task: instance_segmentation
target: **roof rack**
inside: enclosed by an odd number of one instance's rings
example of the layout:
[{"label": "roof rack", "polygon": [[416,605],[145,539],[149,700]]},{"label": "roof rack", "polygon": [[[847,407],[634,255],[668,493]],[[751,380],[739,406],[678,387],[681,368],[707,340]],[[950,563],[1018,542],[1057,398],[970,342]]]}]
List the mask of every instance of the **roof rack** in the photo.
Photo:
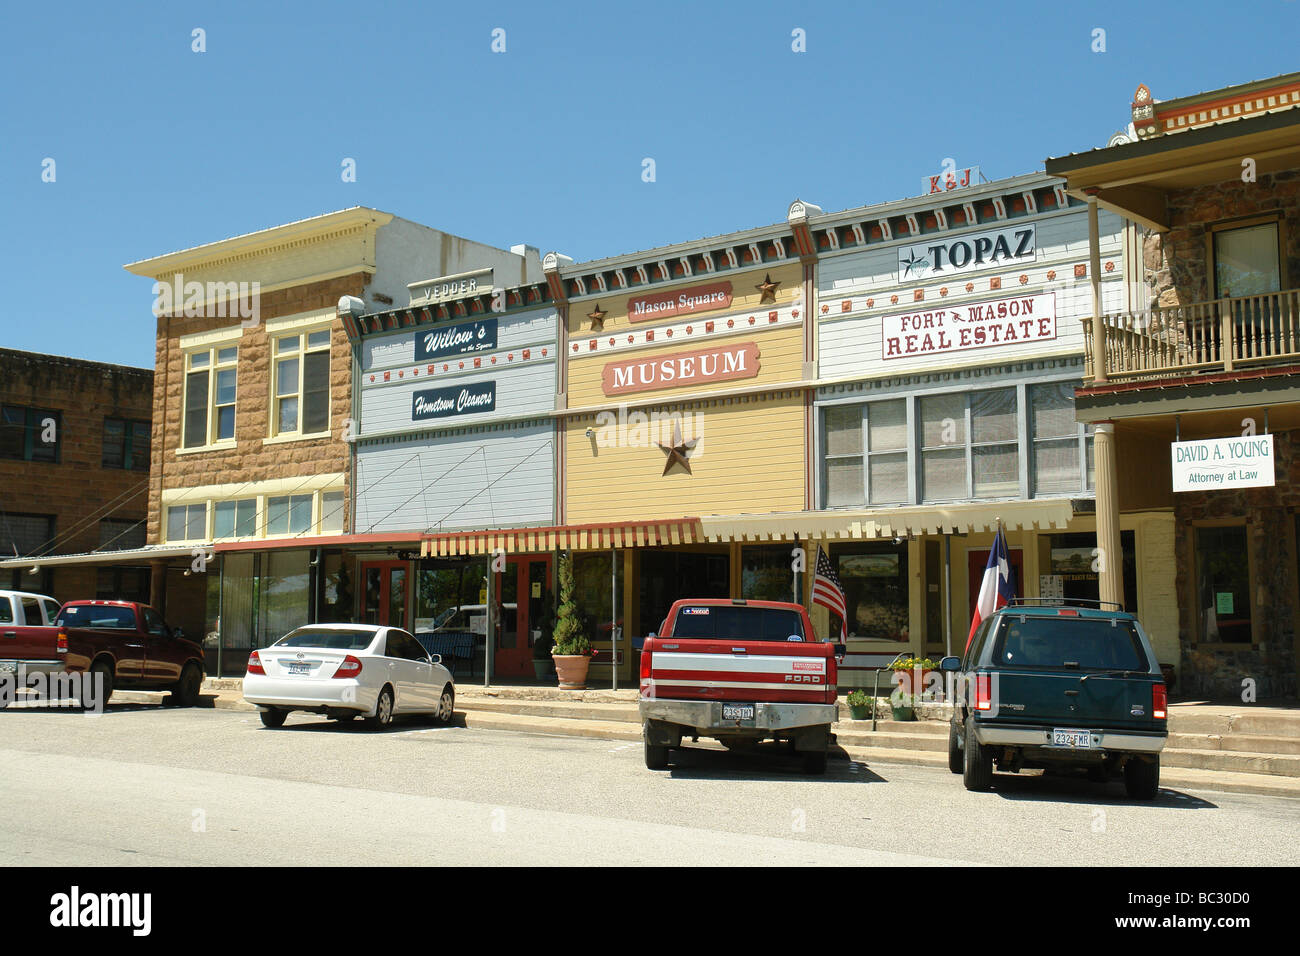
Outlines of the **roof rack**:
[{"label": "roof rack", "polygon": [[1009,602],[1008,606],[1036,607],[1041,606],[1079,606],[1099,609],[1100,610],[1112,609],[1125,613],[1125,608],[1118,602],[1079,598],[1055,598],[1027,597],[1025,598],[1014,598]]}]

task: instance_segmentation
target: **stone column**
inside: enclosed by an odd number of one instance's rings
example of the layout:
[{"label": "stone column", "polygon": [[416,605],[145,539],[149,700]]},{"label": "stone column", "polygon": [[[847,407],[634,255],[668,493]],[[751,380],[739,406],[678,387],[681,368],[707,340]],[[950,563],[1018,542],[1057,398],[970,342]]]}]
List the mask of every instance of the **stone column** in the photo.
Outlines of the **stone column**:
[{"label": "stone column", "polygon": [[1118,498],[1116,450],[1113,422],[1097,422],[1095,429],[1096,536],[1100,562],[1099,571],[1099,596],[1102,601],[1110,601],[1124,605],[1123,577],[1123,558],[1120,533],[1120,512]]},{"label": "stone column", "polygon": [[1088,206],[1089,250],[1089,277],[1091,289],[1092,313],[1092,354],[1093,382],[1102,383],[1107,381],[1106,358],[1106,339],[1103,318],[1101,286],[1101,263],[1099,245],[1098,205],[1095,193],[1090,193],[1087,198]]}]

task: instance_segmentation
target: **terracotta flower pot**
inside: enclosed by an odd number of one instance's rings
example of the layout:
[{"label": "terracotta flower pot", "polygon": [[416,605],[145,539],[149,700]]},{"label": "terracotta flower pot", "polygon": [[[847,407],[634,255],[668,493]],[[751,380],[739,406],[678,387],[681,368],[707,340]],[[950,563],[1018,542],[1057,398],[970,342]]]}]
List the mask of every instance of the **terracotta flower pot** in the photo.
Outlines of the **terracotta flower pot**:
[{"label": "terracotta flower pot", "polygon": [[590,659],[587,655],[563,655],[555,654],[553,657],[560,689],[585,689],[586,681]]},{"label": "terracotta flower pot", "polygon": [[902,693],[916,695],[924,694],[928,677],[934,668],[923,668],[918,671],[914,669],[899,672],[902,676],[902,682],[899,686]]}]

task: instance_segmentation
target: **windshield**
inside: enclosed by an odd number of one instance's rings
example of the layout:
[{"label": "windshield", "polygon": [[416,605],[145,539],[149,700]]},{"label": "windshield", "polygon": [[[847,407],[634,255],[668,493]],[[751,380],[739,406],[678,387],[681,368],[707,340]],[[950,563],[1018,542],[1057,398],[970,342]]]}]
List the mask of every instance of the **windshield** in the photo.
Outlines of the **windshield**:
[{"label": "windshield", "polygon": [[994,659],[996,663],[1010,667],[1132,671],[1146,672],[1150,669],[1135,625],[1130,621],[1077,617],[1031,617],[1023,619],[1011,618],[1004,628]]},{"label": "windshield", "polygon": [[352,629],[324,629],[302,628],[292,632],[274,645],[276,647],[305,647],[340,650],[363,650],[369,647],[375,637],[374,630]]},{"label": "windshield", "polygon": [[793,610],[738,605],[728,606],[698,606],[686,605],[679,609],[673,628],[672,637],[687,639],[753,640],[785,642],[805,640],[801,614]]}]

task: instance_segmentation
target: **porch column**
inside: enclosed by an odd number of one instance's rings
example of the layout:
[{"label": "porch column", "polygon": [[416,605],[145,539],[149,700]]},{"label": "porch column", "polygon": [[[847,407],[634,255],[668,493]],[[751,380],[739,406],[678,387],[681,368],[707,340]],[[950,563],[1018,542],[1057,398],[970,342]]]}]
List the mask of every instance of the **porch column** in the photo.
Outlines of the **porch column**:
[{"label": "porch column", "polygon": [[1121,547],[1115,439],[1113,422],[1096,423],[1094,444],[1095,464],[1097,546],[1100,551],[1099,596],[1102,601],[1111,601],[1123,606],[1123,557]]},{"label": "porch column", "polygon": [[1089,241],[1089,274],[1092,302],[1092,354],[1093,382],[1102,383],[1107,381],[1106,366],[1106,339],[1103,318],[1101,284],[1101,261],[1099,245],[1098,205],[1095,190],[1087,194]]},{"label": "porch column", "polygon": [[168,564],[166,560],[152,560],[151,565],[150,594],[150,605],[161,615],[165,618],[166,614],[165,604],[166,600],[166,580]]}]

